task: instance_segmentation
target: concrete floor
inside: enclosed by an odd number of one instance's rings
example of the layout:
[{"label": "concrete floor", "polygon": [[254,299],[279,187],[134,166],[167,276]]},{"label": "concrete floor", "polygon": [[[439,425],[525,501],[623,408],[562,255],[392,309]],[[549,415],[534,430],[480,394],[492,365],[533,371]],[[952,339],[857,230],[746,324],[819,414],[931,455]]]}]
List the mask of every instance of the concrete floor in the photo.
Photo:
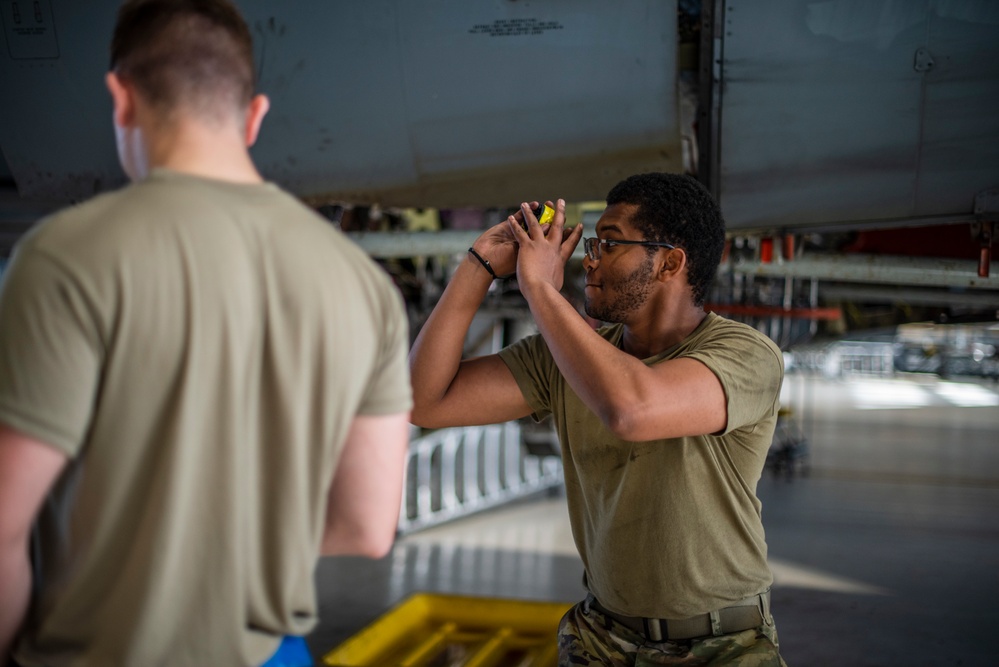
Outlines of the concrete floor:
[{"label": "concrete floor", "polygon": [[[786,478],[766,474],[759,485],[775,583],[772,602],[784,656],[790,666],[999,665],[999,642],[993,637],[999,618],[999,385],[971,380],[946,382],[927,376],[830,380],[790,375],[783,400],[792,407],[809,441],[809,475]],[[582,568],[571,539],[563,499],[549,496],[526,501],[401,538],[388,557],[377,561],[348,558],[324,558],[317,573],[322,622],[308,640],[317,659],[411,593],[421,591],[534,600],[574,601],[582,597]]]}]

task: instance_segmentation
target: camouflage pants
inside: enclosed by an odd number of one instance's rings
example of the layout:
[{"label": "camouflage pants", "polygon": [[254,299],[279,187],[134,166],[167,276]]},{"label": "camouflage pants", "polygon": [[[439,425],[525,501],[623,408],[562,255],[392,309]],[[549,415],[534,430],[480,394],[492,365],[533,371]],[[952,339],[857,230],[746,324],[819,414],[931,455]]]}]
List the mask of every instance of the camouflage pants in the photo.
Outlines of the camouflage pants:
[{"label": "camouflage pants", "polygon": [[591,608],[585,600],[571,608],[561,620],[558,632],[559,667],[587,666],[592,667],[710,666],[743,667],[787,667],[779,653],[776,630],[772,624],[736,633],[690,640],[659,642],[650,641],[602,613]]}]

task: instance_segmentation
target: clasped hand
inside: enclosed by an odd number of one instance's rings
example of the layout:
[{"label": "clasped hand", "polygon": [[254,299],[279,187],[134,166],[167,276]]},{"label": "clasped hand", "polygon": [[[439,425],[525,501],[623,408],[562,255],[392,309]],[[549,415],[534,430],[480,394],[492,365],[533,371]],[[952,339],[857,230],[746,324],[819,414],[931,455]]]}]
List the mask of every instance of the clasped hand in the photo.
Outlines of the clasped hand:
[{"label": "clasped hand", "polygon": [[[582,237],[583,227],[581,223],[570,229],[565,228],[565,202],[559,198],[557,204],[545,203],[556,211],[551,224],[541,226],[532,211],[539,202],[522,203],[519,211],[483,233],[474,245],[477,251],[489,260],[498,275],[504,276],[516,273],[521,291],[525,292],[540,285],[549,284],[560,290],[564,279],[564,267]],[[527,231],[521,226],[526,219]]]}]

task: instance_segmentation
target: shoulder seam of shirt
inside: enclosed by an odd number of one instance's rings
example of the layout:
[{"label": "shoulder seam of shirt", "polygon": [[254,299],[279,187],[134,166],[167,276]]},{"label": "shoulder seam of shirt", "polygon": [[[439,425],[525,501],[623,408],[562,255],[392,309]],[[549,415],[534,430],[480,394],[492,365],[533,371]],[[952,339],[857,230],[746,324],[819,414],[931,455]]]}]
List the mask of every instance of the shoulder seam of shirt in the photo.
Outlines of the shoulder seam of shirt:
[{"label": "shoulder seam of shirt", "polygon": [[[39,247],[36,245],[26,250],[47,262],[78,287],[79,283],[72,268],[55,254],[47,249]],[[99,322],[97,315],[98,309],[90,295],[84,289],[78,289],[78,292],[86,304],[88,313],[94,322]],[[98,334],[102,348],[107,350],[107,341],[105,336],[105,332],[98,327]]]}]

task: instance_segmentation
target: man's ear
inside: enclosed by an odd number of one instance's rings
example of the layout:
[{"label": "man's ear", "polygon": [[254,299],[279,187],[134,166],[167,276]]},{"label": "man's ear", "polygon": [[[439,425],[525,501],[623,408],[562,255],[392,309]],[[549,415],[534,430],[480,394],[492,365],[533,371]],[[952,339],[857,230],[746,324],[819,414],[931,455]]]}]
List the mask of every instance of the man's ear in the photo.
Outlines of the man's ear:
[{"label": "man's ear", "polygon": [[680,248],[673,248],[666,251],[662,260],[658,267],[657,278],[662,281],[666,281],[682,272],[686,265],[686,254],[684,250]]},{"label": "man's ear", "polygon": [[257,139],[262,122],[270,107],[269,99],[266,95],[258,94],[253,97],[251,101],[246,115],[245,132],[245,141],[247,148],[253,146]]},{"label": "man's ear", "polygon": [[105,77],[106,85],[111,95],[113,104],[113,120],[116,125],[123,128],[131,126],[134,122],[135,114],[135,105],[134,94],[131,88],[125,84],[115,72],[108,72]]}]

